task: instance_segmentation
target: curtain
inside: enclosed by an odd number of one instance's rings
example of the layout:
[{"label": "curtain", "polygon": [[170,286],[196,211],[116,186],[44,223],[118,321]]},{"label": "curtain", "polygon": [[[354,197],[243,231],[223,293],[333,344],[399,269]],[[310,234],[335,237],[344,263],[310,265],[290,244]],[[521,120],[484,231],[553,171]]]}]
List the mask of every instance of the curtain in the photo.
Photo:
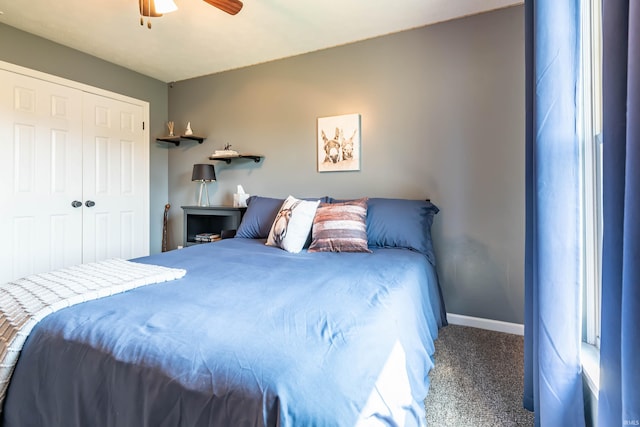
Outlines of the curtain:
[{"label": "curtain", "polygon": [[640,2],[636,0],[603,0],[603,246],[601,336],[600,363],[600,386],[598,408],[598,426],[627,426],[640,425],[640,140]]},{"label": "curtain", "polygon": [[525,276],[525,376],[524,405],[528,410],[535,410],[535,426],[584,426],[584,408],[580,356],[581,328],[581,291],[580,172],[579,143],[576,122],[577,112],[576,108],[579,65],[579,0],[525,0],[526,111]]}]

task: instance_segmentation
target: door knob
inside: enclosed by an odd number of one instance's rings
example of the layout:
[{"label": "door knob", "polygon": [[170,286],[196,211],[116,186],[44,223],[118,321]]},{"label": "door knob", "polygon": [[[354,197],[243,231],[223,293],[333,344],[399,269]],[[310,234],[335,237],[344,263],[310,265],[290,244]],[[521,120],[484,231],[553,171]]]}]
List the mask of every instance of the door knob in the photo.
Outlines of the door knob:
[{"label": "door knob", "polygon": [[77,208],[82,206],[82,203],[79,201],[76,200],[71,203],[71,204],[73,208]]},{"label": "door knob", "polygon": [[88,208],[95,206],[95,202],[91,200],[87,200],[85,203],[86,207],[90,207]]}]

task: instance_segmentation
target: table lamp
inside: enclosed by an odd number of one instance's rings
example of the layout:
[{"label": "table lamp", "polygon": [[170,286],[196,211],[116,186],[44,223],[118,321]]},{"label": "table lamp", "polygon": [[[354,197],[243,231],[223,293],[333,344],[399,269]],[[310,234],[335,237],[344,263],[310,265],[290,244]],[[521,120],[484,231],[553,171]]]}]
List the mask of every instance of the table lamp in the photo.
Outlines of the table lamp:
[{"label": "table lamp", "polygon": [[[216,181],[215,170],[213,164],[194,164],[193,167],[192,177],[192,181],[196,182],[200,182],[200,186],[198,202],[198,206],[208,206],[210,205],[207,186],[206,185],[207,182]],[[204,203],[203,198],[203,189],[206,195],[206,204]]]}]

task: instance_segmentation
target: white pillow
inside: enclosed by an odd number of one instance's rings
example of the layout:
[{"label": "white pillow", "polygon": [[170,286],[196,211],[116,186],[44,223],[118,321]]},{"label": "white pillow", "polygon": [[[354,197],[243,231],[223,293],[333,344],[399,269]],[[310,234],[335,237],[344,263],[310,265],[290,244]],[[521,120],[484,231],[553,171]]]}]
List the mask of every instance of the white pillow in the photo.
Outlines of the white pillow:
[{"label": "white pillow", "polygon": [[279,247],[289,252],[294,253],[300,252],[308,238],[313,222],[316,210],[321,201],[305,201],[297,199],[293,196],[289,196],[282,205],[272,225],[266,244],[270,246],[274,246]]}]

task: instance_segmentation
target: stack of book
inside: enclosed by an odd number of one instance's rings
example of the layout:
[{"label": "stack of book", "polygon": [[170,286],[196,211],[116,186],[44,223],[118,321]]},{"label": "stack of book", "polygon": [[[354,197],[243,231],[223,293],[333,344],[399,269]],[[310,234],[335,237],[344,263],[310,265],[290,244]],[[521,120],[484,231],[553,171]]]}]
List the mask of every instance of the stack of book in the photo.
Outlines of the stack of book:
[{"label": "stack of book", "polygon": [[220,234],[214,233],[198,233],[200,234],[196,234],[195,239],[196,242],[213,242],[221,239],[221,238]]}]

